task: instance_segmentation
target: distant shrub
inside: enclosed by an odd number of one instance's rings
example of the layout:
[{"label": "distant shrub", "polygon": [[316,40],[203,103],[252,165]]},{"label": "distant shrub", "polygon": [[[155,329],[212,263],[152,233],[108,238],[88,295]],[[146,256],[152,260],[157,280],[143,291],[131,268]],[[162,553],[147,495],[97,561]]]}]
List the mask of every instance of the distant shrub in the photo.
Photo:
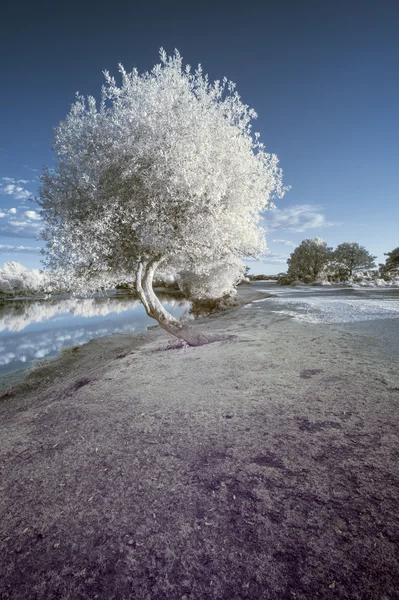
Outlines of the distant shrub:
[{"label": "distant shrub", "polygon": [[164,288],[170,290],[174,290],[179,291],[180,289],[176,281],[172,280],[171,280],[158,279],[153,282],[153,287],[156,288]]},{"label": "distant shrub", "polygon": [[118,283],[115,285],[115,289],[117,290],[126,291],[135,291],[135,284],[133,283],[123,282],[125,283]]},{"label": "distant shrub", "polygon": [[268,275],[260,274],[258,275],[250,275],[249,278],[251,281],[268,280],[276,280],[278,279],[278,275]]},{"label": "distant shrub", "polygon": [[198,318],[210,315],[237,306],[237,301],[233,297],[225,295],[221,298],[213,299],[201,299],[193,300],[191,304],[190,314],[195,318]]},{"label": "distant shrub", "polygon": [[293,283],[294,279],[290,276],[287,274],[282,274],[278,276],[277,280],[277,284],[280,285],[290,285]]}]

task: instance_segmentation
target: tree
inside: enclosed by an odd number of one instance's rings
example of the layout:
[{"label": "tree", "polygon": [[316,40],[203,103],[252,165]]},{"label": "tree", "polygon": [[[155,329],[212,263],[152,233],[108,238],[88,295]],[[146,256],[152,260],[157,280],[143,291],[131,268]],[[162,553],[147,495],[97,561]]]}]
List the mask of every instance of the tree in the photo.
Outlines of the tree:
[{"label": "tree", "polygon": [[385,261],[385,265],[380,265],[382,274],[389,275],[395,274],[399,274],[399,246],[390,252],[383,254],[388,257]]},{"label": "tree", "polygon": [[136,69],[128,74],[120,64],[121,86],[106,72],[101,101],[98,107],[94,98],[78,96],[66,118],[57,128],[53,146],[57,159],[55,170],[44,169],[39,192],[39,202],[45,227],[47,266],[81,277],[88,288],[92,276],[135,273],[137,291],[147,313],[170,333],[194,345],[207,343],[206,337],[189,330],[166,311],[153,291],[152,282],[157,269],[177,268],[210,275],[215,263],[228,264],[238,257],[257,257],[265,251],[264,230],[259,226],[260,212],[265,209],[272,198],[283,196],[282,173],[276,156],[266,153],[257,133],[252,134],[251,123],[256,113],[241,101],[234,84],[226,79],[210,83],[199,65],[193,74],[188,65],[183,69],[182,59],[177,51],[169,58],[161,48],[161,62],[148,73],[140,75]]},{"label": "tree", "polygon": [[347,276],[352,277],[353,273],[360,270],[367,270],[375,268],[375,256],[373,256],[367,251],[365,247],[353,242],[346,242],[337,246],[337,247],[333,253],[333,260],[335,263],[337,268]]},{"label": "tree", "polygon": [[0,268],[0,295],[12,296],[21,295],[28,295],[49,293],[53,290],[52,282],[48,274],[37,269],[29,270],[18,262],[6,262],[1,270]]},{"label": "tree", "polygon": [[287,276],[292,280],[300,280],[305,282],[309,282],[317,280],[323,270],[331,259],[332,252],[332,248],[327,247],[327,243],[320,238],[304,239],[299,246],[290,254],[290,258],[287,260],[288,266]]}]

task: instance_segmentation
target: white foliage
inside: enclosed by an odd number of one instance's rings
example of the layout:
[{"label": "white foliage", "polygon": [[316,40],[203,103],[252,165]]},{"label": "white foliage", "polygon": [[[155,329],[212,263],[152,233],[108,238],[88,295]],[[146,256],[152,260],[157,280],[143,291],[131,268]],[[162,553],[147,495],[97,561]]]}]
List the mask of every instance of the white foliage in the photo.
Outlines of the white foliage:
[{"label": "white foliage", "polygon": [[[66,270],[58,269],[50,272],[37,269],[29,270],[21,264],[16,262],[7,262],[0,271],[0,295],[11,296],[23,295],[54,294],[62,292],[71,292],[85,294],[87,287],[84,278],[80,277],[71,278],[71,272]],[[91,285],[92,290],[102,290],[110,286],[114,287],[119,283],[126,283],[126,276],[112,276],[99,275],[92,278]]]},{"label": "white foliage", "polygon": [[[210,265],[229,263],[241,256],[258,256],[266,251],[264,231],[259,225],[259,213],[266,208],[271,198],[283,196],[282,173],[276,156],[265,152],[258,134],[252,135],[251,121],[257,114],[241,101],[234,84],[226,79],[212,83],[199,67],[193,74],[188,66],[184,68],[178,51],[170,58],[161,50],[161,62],[148,73],[140,75],[136,69],[128,74],[120,64],[121,86],[106,72],[101,101],[98,107],[93,97],[78,96],[65,120],[57,127],[54,147],[58,160],[57,169],[43,173],[40,194],[41,214],[46,223],[45,236],[49,267],[64,271],[64,279],[72,282],[77,272],[87,287],[92,276],[102,277],[104,285],[110,278],[135,274],[138,262],[160,257],[164,260],[162,268],[189,270],[202,279],[197,292],[203,295],[211,292],[219,296],[231,287],[236,275],[234,268],[223,271]],[[219,277],[219,284],[209,282],[208,277]]]},{"label": "white foliage", "polygon": [[314,237],[316,238],[312,238],[312,240],[311,240],[314,246],[321,247],[323,247],[323,249],[326,245],[326,241],[319,237]]},{"label": "white foliage", "polygon": [[201,300],[215,298],[220,298],[227,295],[230,296],[236,294],[236,285],[242,280],[245,269],[245,266],[240,259],[233,259],[228,262],[211,264],[206,266],[202,264],[200,268],[189,271],[181,271],[177,276],[177,282],[181,290],[189,297],[196,300]]},{"label": "white foliage", "polygon": [[399,287],[399,277],[394,277],[388,280],[379,277],[377,273],[372,271],[366,271],[348,279],[346,283],[354,287]]},{"label": "white foliage", "polygon": [[16,262],[7,262],[0,271],[0,294],[10,295],[46,293],[51,291],[51,281],[49,275],[41,270],[34,269],[30,271],[22,265]]}]

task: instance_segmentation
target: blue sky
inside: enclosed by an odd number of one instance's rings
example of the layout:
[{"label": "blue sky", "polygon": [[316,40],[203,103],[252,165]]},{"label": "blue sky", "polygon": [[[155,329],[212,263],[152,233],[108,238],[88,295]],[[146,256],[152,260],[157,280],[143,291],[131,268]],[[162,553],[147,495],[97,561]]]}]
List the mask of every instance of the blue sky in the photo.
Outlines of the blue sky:
[{"label": "blue sky", "polygon": [[170,55],[176,47],[191,66],[201,63],[212,80],[227,77],[235,82],[244,102],[254,108],[259,116],[254,125],[268,151],[278,154],[290,190],[278,204],[277,211],[265,214],[270,254],[260,263],[248,262],[253,273],[274,273],[286,270],[285,258],[302,239],[319,236],[333,246],[345,241],[357,241],[383,261],[383,253],[399,246],[399,209],[398,186],[399,160],[399,6],[396,1],[325,1],[315,0],[241,3],[221,0],[217,2],[159,2],[138,3],[116,0],[111,3],[92,2],[38,2],[11,3],[3,12],[0,54],[2,78],[0,144],[0,266],[12,259],[30,268],[40,267],[40,242],[35,239],[41,229],[36,206],[28,198],[35,193],[42,165],[54,163],[51,148],[53,129],[67,113],[77,91],[99,97],[105,68],[116,75],[119,61],[129,70],[135,65],[140,71],[151,69],[158,60],[158,50],[162,45]]}]

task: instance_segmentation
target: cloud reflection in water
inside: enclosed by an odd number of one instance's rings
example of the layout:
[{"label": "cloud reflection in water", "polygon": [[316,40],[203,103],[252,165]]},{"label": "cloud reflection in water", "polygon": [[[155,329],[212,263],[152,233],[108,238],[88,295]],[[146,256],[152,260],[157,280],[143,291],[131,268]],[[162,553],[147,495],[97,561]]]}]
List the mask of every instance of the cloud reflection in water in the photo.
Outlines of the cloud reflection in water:
[{"label": "cloud reflection in water", "polygon": [[[29,366],[36,360],[56,356],[63,348],[81,345],[92,339],[115,333],[128,333],[146,330],[147,326],[156,322],[147,316],[139,300],[129,297],[114,297],[112,298],[94,298],[55,300],[38,300],[10,301],[0,306],[0,376]],[[190,303],[184,300],[167,297],[162,299],[168,311],[178,318],[189,309]]]}]

